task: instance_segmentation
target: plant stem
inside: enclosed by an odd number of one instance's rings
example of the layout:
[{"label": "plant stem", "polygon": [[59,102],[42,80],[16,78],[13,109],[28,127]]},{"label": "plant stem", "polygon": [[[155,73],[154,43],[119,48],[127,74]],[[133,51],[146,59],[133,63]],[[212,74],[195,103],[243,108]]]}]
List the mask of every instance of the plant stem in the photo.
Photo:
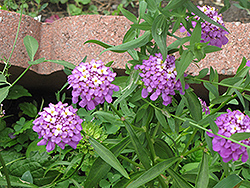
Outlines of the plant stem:
[{"label": "plant stem", "polygon": [[23,71],[21,75],[19,75],[19,77],[12,83],[10,87],[14,86],[14,84],[16,84],[21,78],[29,69],[32,65],[28,65],[30,66],[28,67]]},{"label": "plant stem", "polygon": [[11,53],[5,65],[3,70],[3,74],[5,74],[5,72],[9,64],[9,62],[11,58],[14,51],[18,36],[20,28],[22,16],[23,10],[23,3],[21,6],[21,11],[19,21],[16,35],[14,43],[12,49]]},{"label": "plant stem", "polygon": [[137,167],[142,168],[140,169],[145,169],[144,166],[141,165],[137,163],[126,157],[122,155],[119,155],[118,157],[132,164]]},{"label": "plant stem", "polygon": [[0,152],[0,160],[1,164],[2,164],[6,179],[7,185],[8,188],[11,188],[10,177],[9,179],[8,171],[5,164],[4,159],[3,160],[2,156]]}]

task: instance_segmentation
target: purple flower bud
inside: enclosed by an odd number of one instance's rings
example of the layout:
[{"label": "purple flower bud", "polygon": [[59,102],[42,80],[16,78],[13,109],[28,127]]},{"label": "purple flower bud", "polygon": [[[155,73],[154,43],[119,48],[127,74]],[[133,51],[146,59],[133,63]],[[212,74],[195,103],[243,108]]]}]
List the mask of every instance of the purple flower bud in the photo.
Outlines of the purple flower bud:
[{"label": "purple flower bud", "polygon": [[69,145],[75,149],[77,145],[82,138],[80,131],[82,130],[81,124],[83,121],[77,114],[76,116],[77,109],[75,109],[71,106],[67,106],[68,104],[60,102],[54,106],[51,102],[48,107],[44,107],[44,111],[39,112],[40,117],[39,117],[33,121],[34,127],[33,125],[33,130],[39,134],[39,138],[44,138],[36,145],[46,145],[47,152],[54,150],[56,144],[63,149],[65,148],[65,144]]},{"label": "purple flower bud", "polygon": [[202,109],[203,113],[204,111],[206,115],[211,113],[210,112],[210,111],[206,104],[207,103],[198,97],[199,100],[201,104]]},{"label": "purple flower bud", "polygon": [[143,98],[144,98],[148,97],[149,93],[152,93],[150,97],[151,100],[154,101],[158,99],[160,95],[161,96],[163,100],[163,104],[166,106],[172,102],[172,95],[175,95],[175,90],[179,90],[181,94],[185,94],[182,91],[182,87],[180,81],[181,80],[176,80],[176,76],[177,74],[175,66],[175,58],[176,57],[167,55],[167,59],[163,62],[162,56],[159,52],[159,54],[155,54],[155,56],[150,56],[148,60],[143,60],[142,65],[136,65],[135,67],[136,71],[138,69],[143,73],[140,73],[140,75],[144,84],[144,87],[141,94]]},{"label": "purple flower bud", "polygon": [[[223,135],[229,138],[232,134],[246,132],[250,132],[250,120],[249,116],[245,115],[241,112],[237,110],[233,111],[233,112],[228,109],[226,114],[222,114],[218,117],[217,118],[215,122],[217,125],[219,129],[218,134]],[[246,147],[240,145],[236,143],[234,143],[229,140],[227,140],[211,133],[207,132],[208,136],[213,137],[214,137],[212,141],[213,146],[213,150],[218,152],[223,159],[224,162],[229,162],[232,158],[234,162],[235,161],[239,159],[241,155],[241,158],[242,162],[246,162],[248,158],[247,150]],[[238,142],[240,142],[250,146],[250,138]]]},{"label": "purple flower bud", "polygon": [[68,82],[73,89],[72,92],[72,102],[77,104],[79,96],[81,97],[81,101],[79,103],[80,106],[84,108],[86,106],[88,110],[92,110],[99,104],[103,104],[105,100],[111,104],[112,100],[113,91],[119,91],[119,87],[110,83],[115,80],[116,73],[113,73],[110,68],[105,66],[103,62],[99,60],[97,61],[93,60],[88,63],[80,63],[79,66],[76,66],[71,75],[68,76]]}]

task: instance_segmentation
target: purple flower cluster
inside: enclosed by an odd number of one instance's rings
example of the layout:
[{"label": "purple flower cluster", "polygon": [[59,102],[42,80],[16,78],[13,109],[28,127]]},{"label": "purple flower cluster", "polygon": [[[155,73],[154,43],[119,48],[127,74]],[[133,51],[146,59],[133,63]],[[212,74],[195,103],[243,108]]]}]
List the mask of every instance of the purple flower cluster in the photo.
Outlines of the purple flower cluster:
[{"label": "purple flower cluster", "polygon": [[201,99],[198,97],[199,100],[201,104],[202,110],[203,113],[204,111],[206,115],[211,113],[210,112],[210,111],[208,107],[207,106],[206,102]]},{"label": "purple flower cluster", "polygon": [[115,79],[116,73],[111,72],[110,68],[105,66],[101,60],[96,61],[92,60],[91,62],[85,63],[81,63],[72,71],[72,75],[68,75],[68,82],[73,89],[72,92],[72,102],[77,104],[79,96],[81,97],[81,101],[79,103],[80,106],[84,108],[86,105],[88,110],[93,110],[97,104],[103,104],[105,100],[111,104],[112,100],[113,91],[119,91],[119,87],[111,83]]},{"label": "purple flower cluster", "polygon": [[39,134],[39,138],[44,138],[36,145],[46,145],[47,152],[54,150],[56,144],[63,149],[65,148],[65,144],[67,144],[76,150],[77,145],[82,138],[80,131],[82,130],[81,124],[83,121],[77,114],[76,116],[77,109],[75,109],[71,106],[67,106],[68,104],[60,102],[55,105],[50,102],[49,107],[45,107],[43,112],[39,112],[40,117],[39,117],[33,121],[34,127],[33,125],[33,130]]},{"label": "purple flower cluster", "polygon": [[155,101],[161,94],[161,96],[163,100],[163,104],[166,106],[172,102],[172,96],[175,95],[175,90],[179,90],[181,94],[184,94],[182,90],[182,88],[180,80],[176,80],[176,76],[177,74],[175,66],[175,58],[174,56],[170,56],[168,55],[164,63],[161,54],[155,54],[155,58],[154,56],[150,56],[148,60],[143,60],[142,65],[136,65],[135,68],[137,70],[141,70],[140,76],[141,76],[145,86],[142,90],[142,97],[145,98],[151,93],[150,100]]},{"label": "purple flower cluster", "polygon": [[[215,122],[219,128],[218,134],[223,135],[229,138],[232,134],[246,132],[250,132],[250,118],[246,115],[239,111],[238,110],[232,111],[228,109],[226,114],[222,114],[218,117],[217,118]],[[242,162],[246,162],[248,158],[248,156],[246,147],[240,145],[231,141],[208,132],[207,131],[208,136],[213,137],[214,137],[212,141],[213,146],[213,150],[218,152],[223,159],[224,162],[229,162],[232,158],[235,162],[237,160],[241,157]],[[240,141],[242,143],[250,146],[250,140],[248,137],[248,139]]]},{"label": "purple flower cluster", "polygon": [[[205,42],[203,43],[209,42],[209,46],[210,45],[216,46],[221,48],[222,46],[228,43],[228,39],[225,35],[229,33],[219,27],[212,24],[206,21],[204,22],[202,22],[201,26],[202,30],[201,37],[202,38],[201,42]],[[222,19],[222,15],[217,12],[214,7],[206,6],[202,6],[204,7],[197,6],[200,10],[206,14],[209,18],[223,26],[225,26]],[[192,25],[194,29],[197,23],[196,21],[192,21]],[[186,30],[184,26],[180,29],[181,32],[185,32]],[[197,16],[193,17],[197,20],[198,20],[201,18]]]}]

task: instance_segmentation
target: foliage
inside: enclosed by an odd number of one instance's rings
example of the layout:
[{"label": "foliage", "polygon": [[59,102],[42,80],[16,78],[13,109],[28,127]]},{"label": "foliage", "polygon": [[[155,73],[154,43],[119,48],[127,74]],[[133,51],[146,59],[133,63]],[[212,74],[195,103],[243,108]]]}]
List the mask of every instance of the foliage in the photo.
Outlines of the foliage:
[{"label": "foliage", "polygon": [[[56,93],[57,105],[49,104],[49,108],[38,107],[36,101],[19,103],[20,112],[17,121],[12,125],[8,125],[2,109],[0,121],[0,168],[1,172],[0,185],[23,187],[120,187],[233,187],[250,187],[250,160],[248,159],[250,146],[249,95],[246,93],[250,91],[249,61],[244,57],[234,76],[220,80],[217,71],[212,67],[201,70],[197,76],[185,75],[186,68],[192,63],[199,65],[199,61],[205,58],[206,54],[221,50],[204,39],[203,35],[211,32],[210,28],[227,31],[224,26],[206,15],[189,0],[169,1],[165,7],[161,6],[162,1],[148,0],[139,2],[139,18],[121,7],[120,12],[132,22],[131,27],[124,36],[122,44],[114,46],[95,40],[86,41],[86,43],[94,43],[104,47],[104,51],[113,51],[119,53],[128,52],[133,59],[126,64],[127,76],[115,77],[115,73],[111,73],[112,60],[106,64],[94,61],[85,62],[86,57],[79,66],[60,60],[35,59],[39,44],[33,37],[27,36],[23,39],[26,50],[30,59],[28,68],[12,83],[8,82],[11,55],[5,62],[5,66],[0,75],[0,101],[11,100],[16,100],[22,97],[31,97],[30,93],[21,86],[16,85],[17,81],[24,75],[31,66],[48,61],[59,64],[64,66],[69,78],[74,77],[71,82],[64,85],[61,90]],[[204,85],[208,92],[208,99],[205,103],[192,88],[192,83]],[[181,25],[191,35],[181,38],[174,35]],[[62,91],[70,84],[72,88],[72,96],[66,96]],[[168,36],[176,37],[176,41],[167,46],[166,40]],[[72,100],[72,104],[62,104],[68,97]],[[206,29],[203,23],[216,25]],[[86,3],[85,1],[75,1],[79,5]],[[237,104],[237,110],[227,108],[233,108],[232,104]],[[221,87],[227,88],[224,93],[220,92]],[[206,6],[205,11],[215,11]],[[246,5],[241,1],[240,7]],[[61,4],[68,2],[59,0]],[[56,147],[47,146],[52,143]],[[92,104],[85,109],[85,105]],[[224,9],[228,8],[226,3]],[[74,14],[78,14],[76,9]]]}]

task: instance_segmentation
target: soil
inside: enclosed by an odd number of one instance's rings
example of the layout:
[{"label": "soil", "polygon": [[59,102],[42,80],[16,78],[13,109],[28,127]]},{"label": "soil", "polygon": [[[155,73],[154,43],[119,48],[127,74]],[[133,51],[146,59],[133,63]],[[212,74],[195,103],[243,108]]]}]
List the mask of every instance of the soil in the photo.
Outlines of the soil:
[{"label": "soil", "polygon": [[[123,7],[131,12],[138,17],[138,10],[139,0],[92,0],[89,4],[82,6],[82,10],[83,14],[100,14],[113,15],[113,14],[117,15],[117,8],[119,4],[123,4]],[[76,4],[74,0],[66,0],[66,4],[58,3],[50,3],[57,0],[41,0],[40,6],[41,5],[48,3],[47,7],[38,14],[41,15],[41,21],[44,22],[45,20],[53,15],[57,15],[61,18],[63,17],[72,16],[67,10],[67,4]],[[232,4],[239,2],[230,0],[231,4],[232,6],[226,11],[222,13],[224,22],[233,22],[250,23],[250,14],[248,14],[246,10],[243,10],[236,7]],[[212,6],[219,10],[223,7],[223,0],[192,0],[193,3],[200,6],[207,5]],[[31,13],[36,11],[37,5],[34,0],[28,2],[29,8],[28,12],[26,9],[26,14]],[[0,5],[3,5],[4,0],[0,0]],[[163,6],[166,5],[166,0],[165,3],[163,1]],[[91,7],[95,10],[90,11]],[[118,14],[121,15],[121,13]]]}]

